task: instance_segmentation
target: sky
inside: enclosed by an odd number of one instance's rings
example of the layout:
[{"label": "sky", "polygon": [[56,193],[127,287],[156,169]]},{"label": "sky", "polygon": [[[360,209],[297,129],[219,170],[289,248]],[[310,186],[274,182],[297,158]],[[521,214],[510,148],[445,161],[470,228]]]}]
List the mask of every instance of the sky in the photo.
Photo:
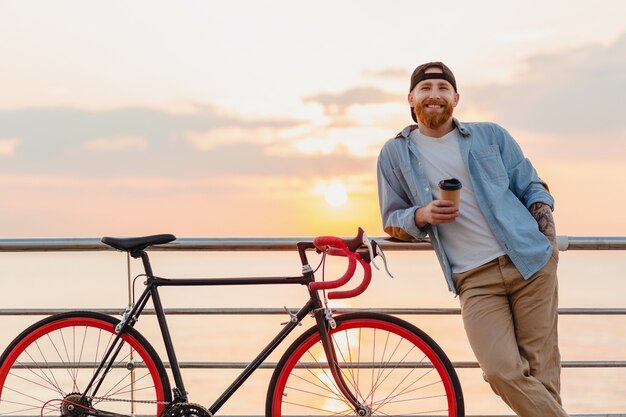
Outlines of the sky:
[{"label": "sky", "polygon": [[454,71],[461,99],[454,115],[462,121],[493,121],[505,127],[517,140],[555,196],[558,235],[626,235],[626,195],[626,2],[621,0],[403,1],[101,1],[0,1],[0,237],[88,237],[169,233],[182,237],[352,235],[360,225],[371,235],[383,235],[377,199],[376,159],[381,146],[412,121],[406,99],[411,71],[421,63],[440,59]]}]

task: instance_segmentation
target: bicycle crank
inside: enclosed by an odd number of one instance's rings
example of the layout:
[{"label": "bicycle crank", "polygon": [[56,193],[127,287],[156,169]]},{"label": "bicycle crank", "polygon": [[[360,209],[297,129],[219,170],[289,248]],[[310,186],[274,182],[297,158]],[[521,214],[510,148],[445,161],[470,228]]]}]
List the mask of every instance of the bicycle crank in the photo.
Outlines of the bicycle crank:
[{"label": "bicycle crank", "polygon": [[212,417],[212,415],[207,409],[200,405],[192,403],[184,402],[179,402],[171,405],[164,410],[160,417]]}]

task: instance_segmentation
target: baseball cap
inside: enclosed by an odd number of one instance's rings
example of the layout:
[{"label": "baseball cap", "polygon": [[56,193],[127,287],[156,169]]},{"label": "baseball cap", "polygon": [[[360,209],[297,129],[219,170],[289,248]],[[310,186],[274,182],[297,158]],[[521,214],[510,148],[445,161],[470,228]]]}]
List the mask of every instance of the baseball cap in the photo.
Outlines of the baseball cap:
[{"label": "baseball cap", "polygon": [[[434,62],[430,62],[419,65],[412,73],[409,91],[410,93],[420,81],[431,79],[442,79],[449,82],[454,88],[455,92],[457,92],[457,87],[455,78],[453,72],[442,62],[436,61]],[[426,73],[426,70],[432,67],[437,67],[441,69],[443,73]],[[417,122],[417,118],[412,107],[411,108],[411,115],[414,121]]]}]

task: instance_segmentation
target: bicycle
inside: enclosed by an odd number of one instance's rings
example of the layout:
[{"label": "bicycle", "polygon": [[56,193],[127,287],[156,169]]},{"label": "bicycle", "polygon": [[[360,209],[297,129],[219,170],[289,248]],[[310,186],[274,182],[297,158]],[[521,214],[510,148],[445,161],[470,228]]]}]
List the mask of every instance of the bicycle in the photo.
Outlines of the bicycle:
[{"label": "bicycle", "polygon": [[[363,417],[378,415],[413,415],[464,416],[463,394],[455,370],[441,348],[419,328],[394,316],[367,312],[350,313],[334,316],[328,305],[327,300],[353,297],[363,292],[371,282],[371,264],[378,255],[386,263],[381,247],[359,228],[357,237],[347,240],[328,236],[296,244],[302,264],[302,275],[293,277],[212,278],[162,278],[153,274],[146,249],[152,245],[165,244],[176,240],[174,235],[158,235],[135,238],[102,238],[102,242],[142,260],[145,271],[145,289],[126,311],[121,320],[100,313],[85,311],[63,313],[45,318],[26,329],[8,346],[0,358],[0,416],[38,415],[42,416],[87,417],[157,416],[162,417],[212,417],[232,395],[289,334],[311,313],[316,323],[296,339],[287,349],[275,367],[267,392],[265,412],[267,416],[298,415],[352,415]],[[162,286],[211,286],[215,285],[304,285],[310,298],[297,313],[288,312],[290,319],[276,336],[217,399],[208,409],[189,401],[158,290]],[[153,303],[173,378],[173,388],[162,361],[152,346],[134,327],[150,298]],[[321,254],[320,266],[325,263],[327,255],[342,255],[348,258],[348,268],[343,276],[333,281],[316,281],[305,252],[313,249]],[[351,290],[337,290],[351,279],[359,263],[363,269],[363,281]]]}]

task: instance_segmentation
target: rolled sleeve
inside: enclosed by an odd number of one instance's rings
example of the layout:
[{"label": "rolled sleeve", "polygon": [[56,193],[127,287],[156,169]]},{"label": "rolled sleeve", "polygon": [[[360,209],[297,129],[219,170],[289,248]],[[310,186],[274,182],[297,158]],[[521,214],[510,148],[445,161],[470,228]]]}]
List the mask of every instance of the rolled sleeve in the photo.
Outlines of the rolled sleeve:
[{"label": "rolled sleeve", "polygon": [[506,167],[509,179],[509,188],[518,198],[528,210],[534,203],[541,202],[550,206],[553,211],[554,207],[554,199],[548,190],[547,184],[538,176],[537,172],[528,158],[525,157],[520,147],[507,131],[502,128],[503,139],[501,146],[502,159]]},{"label": "rolled sleeve", "polygon": [[378,160],[377,169],[378,191],[379,203],[383,224],[384,231],[391,236],[398,239],[407,241],[415,239],[420,240],[426,238],[426,231],[418,228],[414,221],[415,212],[419,207],[412,205],[409,197],[396,177],[385,153],[384,148]]}]

